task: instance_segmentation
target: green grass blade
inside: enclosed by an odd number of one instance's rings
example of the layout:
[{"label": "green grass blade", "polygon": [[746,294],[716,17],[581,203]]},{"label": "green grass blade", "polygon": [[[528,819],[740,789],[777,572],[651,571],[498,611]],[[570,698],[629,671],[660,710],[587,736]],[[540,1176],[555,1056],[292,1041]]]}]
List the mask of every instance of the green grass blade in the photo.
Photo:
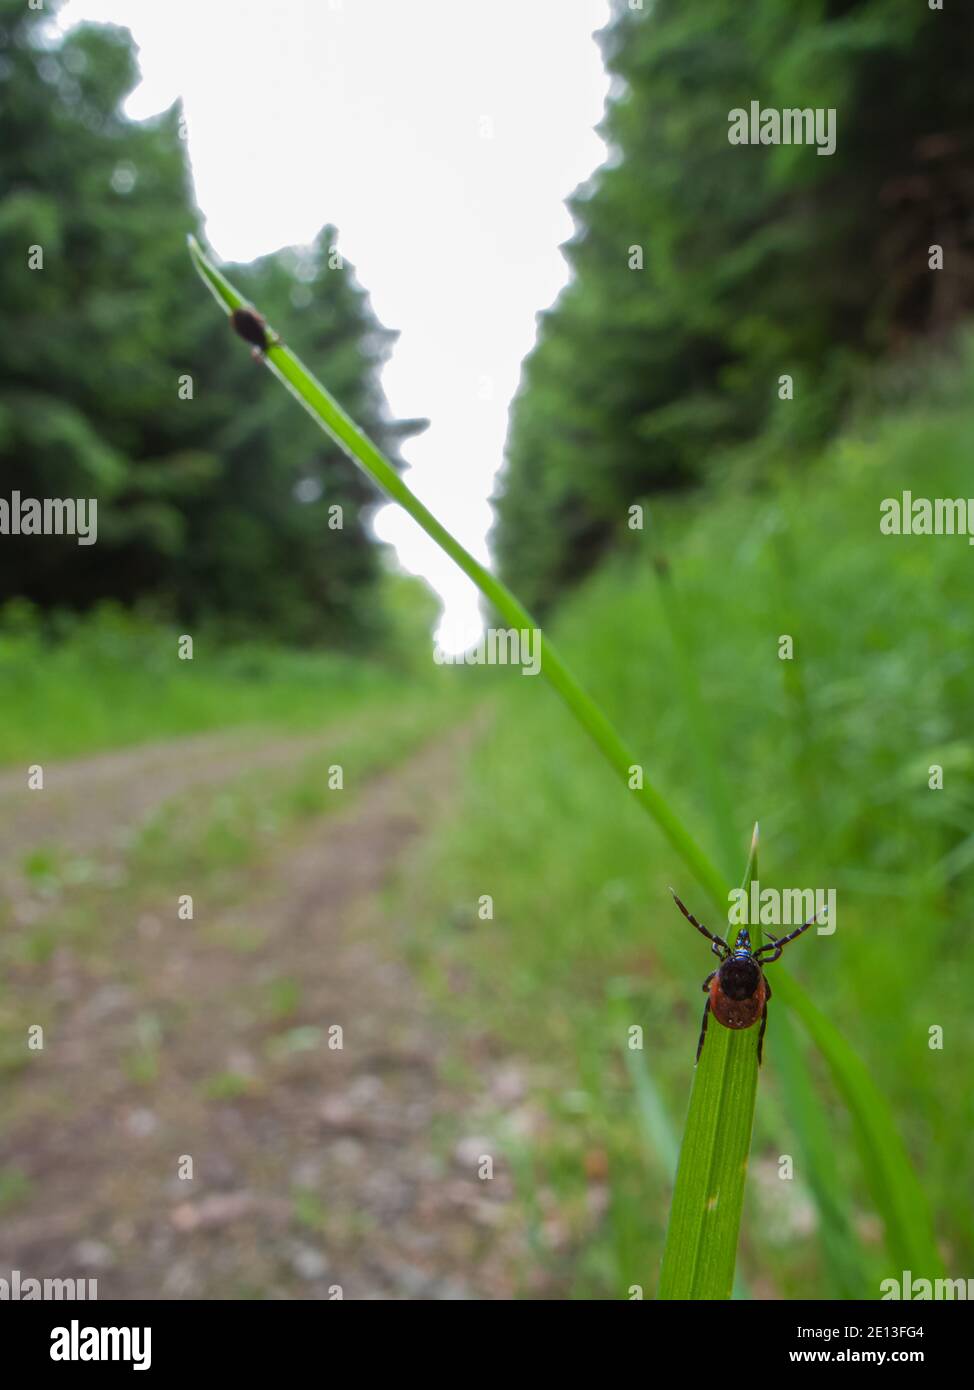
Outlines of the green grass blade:
[{"label": "green grass blade", "polygon": [[814,1005],[792,978],[782,971],[774,977],[775,1002],[783,1001],[793,1008],[827,1062],[837,1086],[853,1117],[865,1176],[878,1211],[884,1221],[886,1244],[896,1278],[905,1269],[911,1269],[919,1277],[933,1279],[944,1276],[943,1264],[938,1251],[926,1199],[899,1134],[893,1124],[887,1104],[874,1085],[866,1067],[825,1014]]},{"label": "green grass blade", "polygon": [[[775,1008],[773,1029],[775,1068],[781,1079],[780,1092],[785,1111],[798,1140],[800,1154],[795,1176],[803,1179],[817,1208],[824,1272],[832,1297],[844,1299],[867,1298],[871,1291],[867,1283],[866,1262],[851,1219],[852,1194],[840,1182],[836,1158],[834,1129],[814,1085],[788,1010]],[[781,998],[776,988],[774,1004]]]},{"label": "green grass blade", "polygon": [[646,1148],[669,1178],[675,1174],[679,1157],[679,1144],[676,1134],[667,1114],[662,1096],[648,1069],[643,1051],[623,1046],[622,1057],[633,1088],[636,1115],[639,1121]]},{"label": "green grass blade", "polygon": [[[505,585],[474,558],[411,491],[390,462],[284,343],[270,344],[264,360],[267,366],[329,435],[387,496],[398,503],[469,577],[509,627],[540,632],[541,673],[556,690],[628,788],[631,767],[638,761],[593,699],[584,690],[536,622]],[[664,798],[644,774],[641,787],[633,791],[699,882],[717,896],[723,893],[722,877]],[[247,303],[209,259],[191,235],[189,245],[193,262],[210,291],[228,314]]]},{"label": "green grass blade", "polygon": [[[755,1029],[737,1032],[711,1024],[700,1060],[695,1070],[668,1227],[658,1295],[660,1299],[728,1299],[732,1293],[758,1077]],[[746,891],[757,872],[758,828],[755,824],[742,886]],[[723,935],[723,921],[717,930]]]},{"label": "green grass blade", "polygon": [[[633,1087],[635,1106],[647,1151],[655,1162],[661,1165],[669,1178],[675,1176],[679,1159],[679,1144],[659,1090],[649,1070],[644,1051],[623,1047],[622,1056]],[[750,1297],[747,1286],[739,1272],[734,1277],[733,1294],[734,1299],[745,1300]]]}]

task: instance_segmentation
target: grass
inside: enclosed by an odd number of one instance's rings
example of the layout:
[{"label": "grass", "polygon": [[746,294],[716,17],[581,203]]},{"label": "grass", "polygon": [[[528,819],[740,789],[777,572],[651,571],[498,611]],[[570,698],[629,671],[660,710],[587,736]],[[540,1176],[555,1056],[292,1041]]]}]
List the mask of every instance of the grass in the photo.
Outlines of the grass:
[{"label": "grass", "polygon": [[[318,729],[364,704],[378,705],[393,701],[404,680],[402,669],[332,652],[291,650],[265,643],[222,645],[214,639],[196,639],[193,661],[177,659],[177,630],[141,620],[108,603],[82,619],[61,613],[53,624],[42,620],[28,604],[14,600],[0,613],[0,697],[5,715],[0,725],[0,765],[83,755],[121,746],[217,730],[258,726],[294,733]],[[409,672],[411,684],[424,679],[433,685],[439,673],[430,661],[426,677],[419,668]]]},{"label": "grass", "polygon": [[[753,819],[762,822],[762,883],[837,888],[837,932],[804,938],[769,975],[774,983],[740,1246],[741,1273],[758,1297],[879,1297],[880,1279],[940,1264],[962,1275],[974,1259],[971,1201],[958,1177],[974,1165],[974,1107],[966,1078],[967,984],[974,960],[970,866],[974,851],[971,551],[964,537],[880,537],[879,502],[888,495],[967,496],[974,425],[970,361],[905,407],[886,411],[840,441],[805,477],[786,471],[757,493],[727,485],[702,509],[691,500],[654,508],[658,527],[576,594],[560,617],[558,640],[613,719],[637,732],[639,750],[721,865],[728,839],[714,808],[711,768],[716,761],[732,791],[735,841],[742,845]],[[611,778],[594,765],[563,712],[512,682],[491,732],[474,756],[466,799],[417,873],[440,888],[432,909],[419,888],[410,902],[424,939],[420,962],[460,1026],[491,1030],[539,1073],[533,1097],[547,1119],[518,1165],[525,1222],[540,1203],[572,1203],[586,1186],[585,1152],[606,1152],[608,1208],[586,1228],[583,1254],[566,1264],[554,1247],[541,1251],[567,1294],[626,1297],[631,1286],[656,1290],[671,1195],[672,1134],[679,1134],[699,1024],[700,983],[713,961],[668,900],[671,881],[706,921],[707,913]],[[494,895],[494,922],[458,932],[475,891]],[[697,699],[689,699],[673,658],[674,612]],[[627,1053],[627,1029],[644,1029],[644,1051]],[[781,634],[794,636],[794,661],[778,660]],[[560,1098],[576,1091],[586,1103],[569,1116]],[[931,765],[944,766],[944,790],[929,787]],[[653,561],[663,555],[671,578],[663,588]],[[943,1050],[928,1046],[932,1026],[944,1027]],[[700,1067],[723,1032],[712,1025]],[[903,1141],[889,1143],[890,1114]]]}]

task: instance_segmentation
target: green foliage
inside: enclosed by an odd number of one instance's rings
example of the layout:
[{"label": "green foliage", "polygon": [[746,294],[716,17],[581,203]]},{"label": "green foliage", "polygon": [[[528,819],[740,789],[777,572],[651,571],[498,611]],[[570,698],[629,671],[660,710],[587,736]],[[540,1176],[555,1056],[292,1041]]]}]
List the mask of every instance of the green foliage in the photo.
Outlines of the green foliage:
[{"label": "green foliage", "polygon": [[[569,202],[577,230],[566,249],[574,277],[553,309],[542,316],[539,344],[527,361],[513,413],[495,542],[503,574],[529,606],[542,613],[599,559],[625,529],[631,504],[726,473],[764,477],[769,459],[801,463],[837,423],[869,360],[915,336],[939,332],[972,307],[968,87],[970,43],[966,15],[934,12],[912,0],[756,0],[743,6],[736,0],[659,0],[636,11],[620,0],[602,46],[616,84],[602,128],[611,153],[608,162]],[[727,113],[753,100],[765,107],[836,108],[836,153],[825,158],[809,146],[731,146]],[[928,246],[950,246],[944,272],[928,270]],[[778,400],[778,381],[786,373],[794,379],[794,400]],[[641,247],[643,268],[630,268]]]},{"label": "green foliage", "polygon": [[[0,465],[6,488],[30,497],[98,498],[98,544],[84,548],[63,537],[4,538],[0,553],[0,599],[19,594],[41,605],[89,606],[101,599],[146,603],[186,625],[219,616],[225,629],[248,638],[264,628],[289,641],[326,640],[365,644],[382,630],[376,596],[380,552],[369,532],[371,492],[275,391],[268,391],[248,352],[196,297],[183,246],[202,223],[191,192],[178,106],[148,122],[132,123],[119,108],[138,76],[127,30],[85,25],[60,41],[39,35],[51,16],[15,0],[0,0],[0,98],[5,112],[1,155],[0,294],[5,310],[0,349]],[[350,265],[336,260],[336,229],[325,226],[310,249],[278,252],[238,271],[241,282],[275,312],[296,304],[295,340],[320,362],[330,381],[395,459],[397,442],[422,423],[392,421],[377,380],[395,335],[380,327]],[[43,250],[43,270],[26,268],[32,245]],[[342,531],[329,528],[330,506],[344,508]]]},{"label": "green foliage", "polygon": [[[971,646],[970,549],[964,537],[885,537],[879,533],[880,501],[909,487],[928,496],[968,497],[974,430],[974,354],[959,373],[938,363],[910,402],[850,430],[803,476],[784,466],[763,495],[729,478],[704,507],[683,498],[660,504],[654,536],[591,579],[561,614],[558,641],[613,718],[638,732],[637,750],[719,855],[707,759],[698,756],[698,708],[673,676],[672,596],[720,764],[732,787],[738,843],[760,816],[763,885],[835,886],[838,928],[832,937],[810,933],[768,972],[773,987],[739,1257],[749,1288],[766,1297],[878,1297],[880,1279],[938,1267],[938,1248],[954,1276],[974,1260],[970,1204],[957,1179],[974,1164],[974,1126],[966,1056],[974,831]],[[541,1200],[554,1227],[562,1192],[585,1183],[585,1153],[603,1151],[610,1196],[577,1239],[583,1259],[542,1240],[541,1258],[566,1292],[626,1297],[630,1284],[654,1291],[670,1201],[671,1129],[682,1121],[703,1000],[698,987],[713,959],[672,907],[666,885],[685,886],[670,855],[587,755],[561,711],[514,684],[472,766],[467,794],[431,859],[417,866],[418,881],[440,883],[440,897],[424,933],[428,967],[466,1028],[497,1034],[519,1052],[535,1081],[524,1105],[541,1109],[519,1163],[525,1218]],[[495,920],[461,933],[454,924],[476,893],[490,887]],[[873,1130],[878,1096],[921,1179],[921,1195],[899,1147]],[[645,1029],[640,1082],[620,1059],[632,1024]],[[567,1119],[560,1098],[581,1091],[585,1102]],[[794,661],[777,658],[782,633],[795,638]],[[944,766],[944,790],[928,785],[932,764]],[[794,1179],[778,1178],[778,1159],[794,1158]],[[944,1027],[943,1051],[928,1046],[933,1024]],[[656,564],[667,567],[670,590],[662,590]],[[684,893],[705,922],[710,909]],[[712,1024],[704,1056],[721,1034]]]},{"label": "green foliage", "polygon": [[[316,729],[347,712],[390,701],[401,689],[405,660],[369,661],[358,655],[290,649],[259,640],[228,643],[223,633],[204,628],[196,632],[193,661],[178,660],[179,631],[139,617],[112,603],[101,604],[82,617],[59,609],[47,614],[18,599],[0,610],[0,764],[76,756],[122,745],[242,726],[276,728],[282,733]],[[431,692],[447,684],[444,673],[410,649],[408,670],[413,687]],[[391,593],[415,589],[416,581],[386,578]],[[47,872],[44,857],[37,857],[26,870],[38,877]],[[404,600],[384,605],[396,622]]]}]

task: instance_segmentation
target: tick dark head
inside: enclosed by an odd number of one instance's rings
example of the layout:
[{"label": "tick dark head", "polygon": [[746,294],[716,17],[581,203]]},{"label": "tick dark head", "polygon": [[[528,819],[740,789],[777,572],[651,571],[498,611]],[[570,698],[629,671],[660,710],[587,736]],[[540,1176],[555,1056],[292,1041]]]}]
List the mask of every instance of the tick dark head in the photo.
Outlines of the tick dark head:
[{"label": "tick dark head", "polygon": [[247,308],[236,308],[231,315],[231,322],[236,333],[253,346],[263,352],[267,350],[269,340],[265,319],[254,310]]}]

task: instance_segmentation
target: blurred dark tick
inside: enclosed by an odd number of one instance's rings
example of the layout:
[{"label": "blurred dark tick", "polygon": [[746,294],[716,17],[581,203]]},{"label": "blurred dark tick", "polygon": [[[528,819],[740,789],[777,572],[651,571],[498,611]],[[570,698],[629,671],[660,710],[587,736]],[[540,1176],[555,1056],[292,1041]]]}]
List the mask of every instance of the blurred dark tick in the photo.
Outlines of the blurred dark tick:
[{"label": "blurred dark tick", "polygon": [[238,335],[252,345],[254,358],[259,360],[266,351],[268,347],[280,343],[278,336],[268,329],[266,322],[262,316],[252,309],[240,307],[231,312],[231,324]]},{"label": "blurred dark tick", "polygon": [[692,915],[671,888],[677,906],[690,923],[712,942],[711,951],[721,959],[721,965],[705,979],[701,988],[709,994],[704,1011],[696,1055],[698,1062],[703,1048],[710,1012],[725,1027],[736,1030],[751,1028],[760,1018],[761,1024],[758,1039],[758,1063],[762,1062],[763,1040],[767,1023],[767,1005],[772,996],[771,987],[764,975],[762,967],[780,957],[785,946],[798,937],[816,922],[815,916],[783,938],[776,938],[769,933],[770,942],[753,952],[748,927],[741,927],[733,948],[720,937],[713,934]]}]

